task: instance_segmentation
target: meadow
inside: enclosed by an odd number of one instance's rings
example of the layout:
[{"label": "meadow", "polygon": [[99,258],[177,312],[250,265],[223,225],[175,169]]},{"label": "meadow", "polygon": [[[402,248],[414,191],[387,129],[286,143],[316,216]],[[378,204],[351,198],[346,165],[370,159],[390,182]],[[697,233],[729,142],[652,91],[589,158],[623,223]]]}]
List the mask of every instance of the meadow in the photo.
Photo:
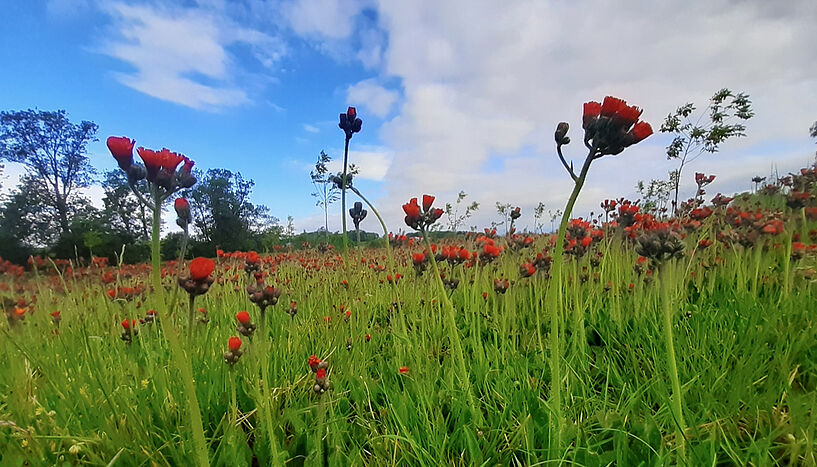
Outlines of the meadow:
[{"label": "meadow", "polygon": [[[84,265],[33,257],[26,268],[4,263],[0,293],[6,319],[0,322],[0,465],[629,465],[814,465],[817,461],[817,305],[815,301],[817,213],[814,203],[817,169],[809,168],[757,193],[690,204],[673,218],[647,212],[636,201],[608,200],[591,220],[568,217],[587,170],[573,174],[577,185],[558,233],[544,235],[488,230],[441,238],[428,228],[440,217],[431,195],[405,203],[406,224],[419,233],[335,249],[309,244],[265,252],[214,252],[214,259],[130,265],[97,261]],[[611,136],[596,135],[586,162],[615,151]],[[560,157],[567,130],[556,134]],[[150,195],[162,201],[157,187]]]}]

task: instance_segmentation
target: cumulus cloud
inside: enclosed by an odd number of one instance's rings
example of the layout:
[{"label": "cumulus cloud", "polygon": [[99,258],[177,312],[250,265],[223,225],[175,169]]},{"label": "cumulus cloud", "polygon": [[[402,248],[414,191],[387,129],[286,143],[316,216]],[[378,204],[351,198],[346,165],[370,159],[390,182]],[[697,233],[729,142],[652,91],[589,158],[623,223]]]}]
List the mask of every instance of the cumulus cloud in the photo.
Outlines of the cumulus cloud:
[{"label": "cumulus cloud", "polygon": [[263,67],[271,68],[287,52],[284,43],[279,39],[257,30],[240,27],[229,19],[201,8],[161,7],[144,4],[109,3],[104,8],[113,18],[114,39],[101,47],[101,52],[129,64],[134,71],[117,73],[116,77],[123,84],[153,97],[197,109],[214,110],[223,107],[241,105],[250,101],[246,91],[234,83],[238,67],[227,49],[232,46],[246,46]]},{"label": "cumulus cloud", "polygon": [[347,103],[354,106],[355,105],[363,107],[367,112],[379,117],[384,117],[388,115],[398,98],[398,93],[387,89],[377,84],[374,79],[368,79],[347,87]]},{"label": "cumulus cloud", "polygon": [[[381,77],[398,78],[403,86],[399,112],[381,128],[381,141],[395,154],[384,180],[387,193],[381,202],[394,207],[422,191],[437,194],[443,199],[453,199],[461,188],[483,204],[480,222],[489,221],[494,201],[517,203],[530,210],[540,200],[556,209],[562,208],[571,184],[555,156],[552,133],[559,120],[571,122],[573,141],[580,141],[581,103],[613,94],[645,108],[643,117],[657,129],[666,115],[688,100],[705,106],[707,99],[722,86],[751,94],[757,116],[748,123],[747,138],[726,143],[718,155],[705,155],[687,169],[689,178],[695,170],[719,173],[712,190],[727,192],[746,189],[752,174],[767,174],[773,161],[782,166],[807,162],[814,149],[806,134],[817,107],[817,51],[809,39],[817,36],[817,4],[807,0],[789,2],[785,9],[761,1],[663,2],[597,2],[591,10],[581,3],[559,3],[535,1],[495,2],[488,0],[440,2],[426,0],[413,2],[378,2],[379,23],[388,38],[379,72]],[[639,179],[664,178],[673,165],[665,160],[666,136],[659,134],[619,156],[597,160],[576,212],[587,214],[605,197],[634,195],[634,186]],[[579,164],[585,152],[579,143],[565,149]],[[393,224],[400,225],[398,209],[386,209]],[[692,184],[685,179],[683,188],[688,195]]]},{"label": "cumulus cloud", "polygon": [[284,4],[281,9],[284,16],[297,34],[328,39],[346,39],[352,34],[356,15],[365,7],[367,2],[356,0],[296,0]]}]

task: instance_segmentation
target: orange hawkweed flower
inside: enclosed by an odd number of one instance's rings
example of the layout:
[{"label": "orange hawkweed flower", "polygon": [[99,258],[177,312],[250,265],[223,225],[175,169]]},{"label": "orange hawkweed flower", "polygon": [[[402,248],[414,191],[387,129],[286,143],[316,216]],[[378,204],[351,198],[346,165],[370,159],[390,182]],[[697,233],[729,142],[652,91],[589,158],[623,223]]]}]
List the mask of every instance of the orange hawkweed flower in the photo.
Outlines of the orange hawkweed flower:
[{"label": "orange hawkweed flower", "polygon": [[202,281],[209,277],[213,272],[215,268],[215,263],[212,259],[200,257],[197,257],[191,261],[190,266],[189,265],[191,279],[198,281]]},{"label": "orange hawkweed flower", "polygon": [[237,351],[241,348],[242,342],[240,338],[235,336],[229,338],[228,343],[228,349],[234,352]]}]

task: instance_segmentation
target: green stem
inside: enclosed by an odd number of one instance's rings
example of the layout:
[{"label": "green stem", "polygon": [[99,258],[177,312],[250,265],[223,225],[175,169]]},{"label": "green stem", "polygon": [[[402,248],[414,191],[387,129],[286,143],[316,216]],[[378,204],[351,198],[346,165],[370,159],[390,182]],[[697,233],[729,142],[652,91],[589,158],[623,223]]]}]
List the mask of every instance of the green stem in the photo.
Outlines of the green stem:
[{"label": "green stem", "polygon": [[158,189],[154,184],[151,184],[151,192],[154,202],[152,221],[151,256],[151,262],[152,266],[151,273],[151,283],[154,289],[154,293],[158,294],[160,304],[164,302],[164,291],[161,282],[161,262],[160,239],[161,215],[161,204]]},{"label": "green stem", "polygon": [[686,426],[684,421],[682,395],[677,367],[673,335],[672,318],[672,304],[670,300],[670,287],[672,283],[671,278],[667,277],[667,272],[671,266],[667,264],[662,264],[659,275],[662,307],[663,313],[664,336],[666,341],[668,363],[673,392],[672,396],[671,405],[677,432],[679,456],[683,463],[686,464],[686,458],[685,443],[686,445],[685,432]]},{"label": "green stem", "polygon": [[192,345],[192,341],[194,322],[195,296],[191,294],[189,297],[188,318],[188,332],[187,330],[188,337],[188,345]]},{"label": "green stem", "polygon": [[426,247],[429,258],[432,265],[441,296],[447,310],[446,317],[446,322],[449,329],[449,337],[453,347],[458,370],[461,388],[467,395],[473,414],[474,419],[480,424],[482,421],[482,413],[478,409],[474,400],[470,379],[467,370],[461,341],[456,324],[455,317],[455,310],[453,305],[449,298],[443,282],[440,273],[435,257],[431,249],[431,245],[424,229],[421,231]]},{"label": "green stem", "polygon": [[342,224],[343,238],[344,252],[348,252],[347,224],[346,221],[346,193],[347,179],[348,157],[348,152],[350,140],[350,137],[346,137],[345,142],[342,179],[341,193],[342,211]]},{"label": "green stem", "polygon": [[561,456],[563,423],[561,388],[562,383],[561,364],[560,319],[563,313],[564,302],[562,280],[564,244],[566,230],[572,211],[585,180],[596,151],[596,147],[591,147],[580,173],[575,179],[574,187],[563,213],[552,255],[551,272],[551,277],[546,298],[547,307],[550,311],[550,360],[551,382],[551,395],[549,402],[555,421],[555,437],[554,454]]}]

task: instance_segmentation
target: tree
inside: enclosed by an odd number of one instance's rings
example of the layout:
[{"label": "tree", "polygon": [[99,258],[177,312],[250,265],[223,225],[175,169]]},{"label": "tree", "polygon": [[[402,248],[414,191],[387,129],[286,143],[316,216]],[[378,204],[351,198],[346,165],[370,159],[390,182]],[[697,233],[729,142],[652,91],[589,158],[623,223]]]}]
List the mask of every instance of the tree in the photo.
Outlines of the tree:
[{"label": "tree", "polygon": [[[107,171],[102,184],[105,194],[103,198],[105,218],[112,229],[128,235],[135,240],[146,241],[150,239],[151,225],[151,215],[143,204],[137,199],[129,185],[126,173],[120,170]],[[147,193],[142,194],[147,197]]]},{"label": "tree", "polygon": [[535,229],[537,233],[543,233],[544,223],[543,218],[544,220],[544,215],[546,208],[545,204],[540,201],[534,209],[534,213]]},{"label": "tree", "polygon": [[678,171],[670,171],[668,180],[651,180],[648,184],[641,180],[639,180],[636,186],[637,192],[642,196],[644,210],[659,216],[667,211],[669,200],[672,195],[673,191],[678,184],[676,178]]},{"label": "tree", "polygon": [[328,165],[331,161],[331,157],[322,150],[315,165],[315,170],[310,171],[310,177],[315,190],[311,195],[316,198],[316,206],[323,208],[325,215],[325,231],[328,236],[328,214],[329,206],[340,198],[340,190],[330,180]]},{"label": "tree", "polygon": [[42,201],[55,210],[60,231],[65,234],[70,230],[71,212],[70,205],[79,188],[87,187],[92,181],[93,171],[86,153],[87,144],[96,140],[97,125],[86,120],[76,125],[70,122],[64,110],[54,112],[27,110],[15,112],[0,112],[0,159],[20,163],[25,166],[34,183],[40,185],[39,191],[43,196]]},{"label": "tree", "polygon": [[270,215],[266,206],[253,204],[249,199],[255,183],[251,180],[244,179],[240,173],[234,173],[225,169],[211,169],[203,176],[199,173],[195,174],[200,181],[195,187],[183,193],[190,200],[193,213],[193,224],[200,235],[202,241],[207,243],[213,248],[217,247],[227,250],[238,250],[255,248],[259,236],[267,226],[279,222]]},{"label": "tree", "polygon": [[689,102],[667,116],[660,129],[661,133],[671,133],[675,135],[672,141],[666,149],[668,160],[679,160],[679,167],[669,176],[674,186],[673,214],[677,213],[680,181],[684,167],[705,153],[714,153],[719,150],[720,144],[731,138],[745,136],[745,125],[735,119],[745,121],[754,116],[748,94],[744,93],[734,93],[728,89],[724,88],[714,94],[710,100],[708,106],[696,118],[692,115],[696,110],[695,105]]},{"label": "tree", "polygon": [[[452,232],[457,232],[460,226],[464,224],[466,220],[470,218],[473,213],[479,209],[479,202],[474,201],[469,204],[463,203],[467,195],[464,191],[460,191],[454,204],[446,203],[445,206],[444,211],[447,217],[449,226]],[[461,206],[463,208],[462,213],[460,210]]]},{"label": "tree", "polygon": [[502,222],[492,223],[492,227],[493,226],[505,225],[505,235],[507,236],[509,232],[510,225],[511,219],[512,204],[508,203],[503,204],[497,201],[496,206],[497,213],[502,216]]}]

